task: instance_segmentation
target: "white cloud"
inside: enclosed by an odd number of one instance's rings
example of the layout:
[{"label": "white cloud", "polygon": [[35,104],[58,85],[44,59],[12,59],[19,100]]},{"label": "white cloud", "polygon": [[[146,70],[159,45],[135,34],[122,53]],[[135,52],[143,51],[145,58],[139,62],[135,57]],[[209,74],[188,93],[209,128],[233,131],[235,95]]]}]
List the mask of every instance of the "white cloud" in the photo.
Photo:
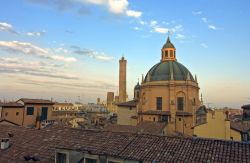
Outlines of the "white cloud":
[{"label": "white cloud", "polygon": [[201,15],[202,13],[202,11],[192,11],[192,14],[195,15]]},{"label": "white cloud", "polygon": [[150,20],[150,25],[151,27],[155,27],[156,26],[158,22],[156,20],[152,20],[151,22]]},{"label": "white cloud", "polygon": [[73,73],[69,73],[59,70],[60,66],[46,62],[36,61],[30,61],[25,59],[13,57],[14,58],[9,57],[5,58],[6,57],[0,57],[0,73],[11,74],[18,74],[35,76],[42,77],[56,78],[63,79],[78,79],[77,76],[72,74]]},{"label": "white cloud", "polygon": [[14,30],[12,25],[5,22],[0,22],[0,31],[3,31],[17,34],[18,33]]},{"label": "white cloud", "polygon": [[148,23],[142,20],[139,20],[139,24],[144,25],[145,25],[147,24]]},{"label": "white cloud", "polygon": [[131,10],[127,10],[126,12],[127,16],[132,17],[138,18],[141,17],[142,13],[143,12]]},{"label": "white cloud", "polygon": [[108,6],[111,13],[117,14],[121,14],[126,12],[128,5],[129,4],[127,0],[108,0]]},{"label": "white cloud", "polygon": [[128,0],[75,0],[75,1],[86,4],[86,3],[96,5],[102,5],[108,8],[109,11],[113,14],[117,14],[119,15],[123,14],[128,16],[131,17],[137,18],[141,17],[142,13],[141,11],[132,10],[128,8],[129,4]]},{"label": "white cloud", "polygon": [[207,18],[203,17],[200,19],[205,23],[209,22],[208,21]]},{"label": "white cloud", "polygon": [[76,62],[77,61],[76,58],[72,57],[67,57],[56,55],[52,55],[51,58],[52,59],[59,61],[68,62]]},{"label": "white cloud", "polygon": [[0,49],[7,51],[29,55],[33,55],[44,58],[49,59],[66,62],[74,62],[77,60],[74,58],[70,57],[66,57],[52,54],[47,50],[34,45],[30,43],[25,42],[13,41],[0,41]]},{"label": "white cloud", "polygon": [[73,52],[74,53],[76,54],[88,56],[88,57],[103,61],[113,61],[114,59],[113,57],[106,54],[102,52],[100,52],[90,49],[85,49],[87,48],[81,49],[80,47],[76,46],[72,46],[72,49],[74,49]]},{"label": "white cloud", "polygon": [[204,48],[208,48],[208,45],[204,43],[199,44]]},{"label": "white cloud", "polygon": [[143,29],[139,27],[138,27],[133,27],[135,28],[133,29],[138,31]]},{"label": "white cloud", "polygon": [[32,37],[39,37],[45,34],[46,31],[44,30],[40,32],[27,32],[26,35]]},{"label": "white cloud", "polygon": [[184,35],[180,34],[176,34],[176,39],[184,39],[186,37]]},{"label": "white cloud", "polygon": [[216,26],[212,25],[208,25],[208,28],[214,30],[218,30],[218,28]]},{"label": "white cloud", "polygon": [[169,29],[168,28],[160,27],[154,27],[153,30],[154,28],[154,32],[165,34],[168,33]]}]

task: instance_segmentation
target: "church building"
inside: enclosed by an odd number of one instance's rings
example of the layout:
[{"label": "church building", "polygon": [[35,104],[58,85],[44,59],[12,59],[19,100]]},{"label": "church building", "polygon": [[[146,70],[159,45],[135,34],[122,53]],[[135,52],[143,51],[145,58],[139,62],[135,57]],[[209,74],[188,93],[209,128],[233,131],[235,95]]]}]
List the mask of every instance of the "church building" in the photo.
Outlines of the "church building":
[{"label": "church building", "polygon": [[[192,128],[195,124],[196,117],[195,114],[201,105],[201,102],[199,98],[199,87],[198,82],[196,76],[194,78],[190,71],[183,65],[177,61],[176,48],[171,42],[169,36],[166,42],[163,46],[161,50],[161,58],[160,62],[154,65],[142,79],[141,85],[137,84],[134,89],[134,99],[137,103],[136,108],[136,115],[132,116],[133,118],[137,117],[137,123],[148,121],[163,122],[167,123],[167,133],[180,133],[186,135],[193,135],[193,130]],[[124,117],[119,117],[119,114],[118,115],[118,119]],[[127,103],[123,103],[123,107]],[[128,112],[132,110],[129,108]],[[118,113],[119,113],[119,106],[118,108]]]}]

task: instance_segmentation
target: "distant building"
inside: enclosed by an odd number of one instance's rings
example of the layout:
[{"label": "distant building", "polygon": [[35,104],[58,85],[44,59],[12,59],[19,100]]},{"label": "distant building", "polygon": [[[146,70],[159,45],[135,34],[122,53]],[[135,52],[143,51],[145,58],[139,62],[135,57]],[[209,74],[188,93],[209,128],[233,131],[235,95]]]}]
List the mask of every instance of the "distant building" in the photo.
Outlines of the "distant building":
[{"label": "distant building", "polygon": [[117,112],[117,108],[116,103],[114,97],[114,92],[107,92],[107,97],[106,106],[109,112],[116,113]]},{"label": "distant building", "polygon": [[57,120],[66,118],[70,118],[74,117],[78,115],[80,111],[78,107],[71,103],[60,103],[56,102],[53,106],[52,113],[53,117]]},{"label": "distant building", "polygon": [[111,105],[114,101],[114,92],[107,92],[107,100],[106,104],[109,105]]},{"label": "distant building", "polygon": [[101,104],[101,99],[99,98],[97,98],[97,104]]}]

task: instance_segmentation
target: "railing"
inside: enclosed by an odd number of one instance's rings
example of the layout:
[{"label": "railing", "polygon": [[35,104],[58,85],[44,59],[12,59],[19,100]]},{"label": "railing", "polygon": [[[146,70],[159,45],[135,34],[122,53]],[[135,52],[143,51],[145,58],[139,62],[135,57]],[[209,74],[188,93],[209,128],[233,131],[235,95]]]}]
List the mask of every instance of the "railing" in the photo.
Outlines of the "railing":
[{"label": "railing", "polygon": [[49,125],[51,125],[55,123],[55,120],[44,120],[42,121],[41,122],[41,128],[44,128],[48,126]]}]

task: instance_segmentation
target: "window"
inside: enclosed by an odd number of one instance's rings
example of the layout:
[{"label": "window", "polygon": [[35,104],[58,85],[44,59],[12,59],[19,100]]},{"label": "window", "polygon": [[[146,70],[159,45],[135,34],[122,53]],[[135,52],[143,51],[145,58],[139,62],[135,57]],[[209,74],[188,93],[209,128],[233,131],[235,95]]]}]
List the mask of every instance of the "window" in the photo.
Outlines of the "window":
[{"label": "window", "polygon": [[173,50],[170,50],[170,56],[172,59],[173,55]]},{"label": "window", "polygon": [[168,122],[168,116],[167,115],[163,115],[161,118],[162,122]]},{"label": "window", "polygon": [[8,116],[8,112],[6,112],[5,115],[6,118]]},{"label": "window", "polygon": [[85,161],[85,163],[97,163],[97,160],[95,159],[86,158]]},{"label": "window", "polygon": [[16,116],[20,115],[19,114],[19,112],[16,112]]},{"label": "window", "polygon": [[157,110],[162,110],[162,97],[158,97],[157,96],[156,101]]},{"label": "window", "polygon": [[57,153],[56,158],[57,156],[56,161],[56,163],[66,163],[66,161],[67,155],[64,153]]},{"label": "window", "polygon": [[177,104],[178,110],[183,111],[184,109],[184,97],[178,97],[177,100]]},{"label": "window", "polygon": [[34,113],[34,107],[27,107],[27,115],[33,115]]},{"label": "window", "polygon": [[155,117],[153,117],[153,121],[155,121]]},{"label": "window", "polygon": [[165,57],[168,57],[168,50],[166,50],[165,53]]},{"label": "window", "polygon": [[180,121],[183,119],[179,118],[179,122]]}]

